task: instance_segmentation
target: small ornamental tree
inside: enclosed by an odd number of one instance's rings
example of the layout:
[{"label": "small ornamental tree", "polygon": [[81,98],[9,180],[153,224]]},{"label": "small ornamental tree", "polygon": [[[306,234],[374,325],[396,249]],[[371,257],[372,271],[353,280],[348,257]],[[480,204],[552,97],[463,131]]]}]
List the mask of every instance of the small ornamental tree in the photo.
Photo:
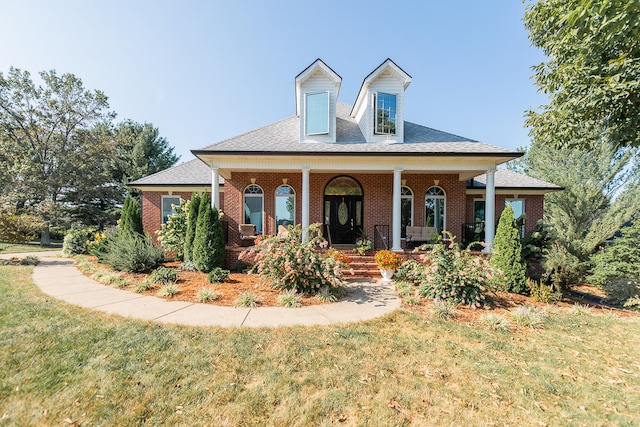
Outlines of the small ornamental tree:
[{"label": "small ornamental tree", "polygon": [[198,271],[209,272],[216,267],[224,267],[225,258],[224,245],[221,226],[217,209],[212,208],[210,196],[206,192],[202,197],[200,201],[195,237],[193,243],[191,259]]},{"label": "small ornamental tree", "polygon": [[140,207],[137,200],[129,196],[127,196],[124,203],[119,224],[120,234],[134,234],[144,235]]},{"label": "small ornamental tree", "polygon": [[490,263],[492,267],[502,271],[505,277],[505,290],[510,292],[521,293],[527,290],[526,283],[527,273],[527,266],[522,254],[522,245],[520,240],[519,231],[514,219],[513,208],[508,204],[501,214],[494,241],[494,251]]},{"label": "small ornamental tree", "polygon": [[189,207],[186,216],[186,233],[184,239],[184,246],[183,257],[184,261],[193,261],[192,254],[193,242],[195,237],[201,197],[198,193],[193,193],[189,202]]}]

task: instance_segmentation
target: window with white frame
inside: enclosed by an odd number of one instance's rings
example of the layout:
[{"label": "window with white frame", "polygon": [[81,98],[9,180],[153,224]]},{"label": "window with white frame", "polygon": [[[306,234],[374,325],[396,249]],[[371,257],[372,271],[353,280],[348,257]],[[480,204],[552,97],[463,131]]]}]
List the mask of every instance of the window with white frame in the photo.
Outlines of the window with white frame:
[{"label": "window with white frame", "polygon": [[254,224],[256,228],[256,233],[263,233],[263,222],[264,200],[264,196],[262,188],[254,183],[245,188],[243,198],[244,219],[244,223],[249,224]]},{"label": "window with white frame", "polygon": [[406,238],[406,226],[413,226],[413,213],[414,199],[412,190],[406,186],[402,186],[401,189],[401,238]]},{"label": "window with white frame", "polygon": [[180,206],[180,197],[176,196],[162,196],[162,222],[163,224],[167,222],[169,215],[175,214],[175,210],[174,206]]},{"label": "window with white frame", "polygon": [[278,227],[282,226],[286,227],[290,225],[295,225],[295,192],[291,186],[287,185],[281,185],[276,189],[275,196],[276,234],[278,231]]},{"label": "window with white frame", "polygon": [[432,187],[427,190],[425,200],[425,226],[430,227],[435,227],[438,233],[446,229],[446,195],[443,189],[439,187]]},{"label": "window with white frame", "polygon": [[378,134],[396,135],[397,103],[396,95],[379,92],[379,93],[374,94],[374,132]]},{"label": "window with white frame", "polygon": [[316,93],[306,94],[305,123],[305,135],[312,135],[329,134],[329,92],[322,92],[320,93]]}]

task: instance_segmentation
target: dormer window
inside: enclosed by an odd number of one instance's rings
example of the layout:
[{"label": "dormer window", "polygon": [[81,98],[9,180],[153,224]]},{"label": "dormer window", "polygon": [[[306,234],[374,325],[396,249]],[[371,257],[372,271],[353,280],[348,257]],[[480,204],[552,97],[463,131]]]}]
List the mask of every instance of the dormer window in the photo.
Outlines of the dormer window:
[{"label": "dormer window", "polygon": [[314,93],[306,94],[305,101],[305,131],[306,135],[317,135],[328,134],[330,125],[329,120],[329,92],[322,92],[320,93]]},{"label": "dormer window", "polygon": [[396,99],[396,95],[379,92],[374,94],[374,103],[375,107],[374,116],[374,134],[380,134],[395,135],[396,133],[397,106]]}]

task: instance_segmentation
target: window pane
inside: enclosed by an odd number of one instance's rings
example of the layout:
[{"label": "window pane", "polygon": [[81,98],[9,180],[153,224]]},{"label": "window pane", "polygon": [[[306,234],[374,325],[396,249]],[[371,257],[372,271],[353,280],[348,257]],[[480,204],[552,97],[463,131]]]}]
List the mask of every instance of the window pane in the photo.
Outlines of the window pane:
[{"label": "window pane", "polygon": [[325,134],[329,133],[329,95],[328,91],[323,93],[311,94],[306,95],[306,135],[321,134]]},{"label": "window pane", "polygon": [[446,202],[444,197],[430,197],[426,198],[425,205],[425,226],[430,227],[435,227],[439,233],[445,228],[445,206]]},{"label": "window pane", "polygon": [[517,219],[516,220],[521,217],[524,212],[524,200],[507,200],[505,204],[505,208],[508,204],[510,204],[513,210],[514,214],[514,219]]},{"label": "window pane", "polygon": [[413,202],[412,197],[405,197],[407,196],[401,198],[401,237],[406,239],[406,226],[412,226],[412,218]]},{"label": "window pane", "polygon": [[376,96],[375,129],[375,133],[384,134],[396,134],[396,96],[391,94],[379,93]]},{"label": "window pane", "polygon": [[162,197],[162,221],[164,224],[168,220],[168,216],[176,212],[175,211],[172,205],[180,205],[180,197]]},{"label": "window pane", "polygon": [[256,233],[263,233],[262,219],[263,199],[262,195],[245,195],[244,202],[244,216],[245,218],[244,223],[250,224],[254,224],[256,227]]}]

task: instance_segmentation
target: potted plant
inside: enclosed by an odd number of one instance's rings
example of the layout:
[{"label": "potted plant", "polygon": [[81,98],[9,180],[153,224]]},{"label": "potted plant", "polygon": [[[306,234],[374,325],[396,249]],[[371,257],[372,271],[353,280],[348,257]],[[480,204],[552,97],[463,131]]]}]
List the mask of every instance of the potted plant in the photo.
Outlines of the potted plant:
[{"label": "potted plant", "polygon": [[388,250],[381,250],[375,253],[375,258],[376,264],[380,271],[384,281],[390,281],[395,271],[403,262],[402,257],[395,252]]},{"label": "potted plant", "polygon": [[357,253],[362,256],[373,249],[373,245],[371,241],[365,235],[356,240],[356,244],[354,250]]}]

